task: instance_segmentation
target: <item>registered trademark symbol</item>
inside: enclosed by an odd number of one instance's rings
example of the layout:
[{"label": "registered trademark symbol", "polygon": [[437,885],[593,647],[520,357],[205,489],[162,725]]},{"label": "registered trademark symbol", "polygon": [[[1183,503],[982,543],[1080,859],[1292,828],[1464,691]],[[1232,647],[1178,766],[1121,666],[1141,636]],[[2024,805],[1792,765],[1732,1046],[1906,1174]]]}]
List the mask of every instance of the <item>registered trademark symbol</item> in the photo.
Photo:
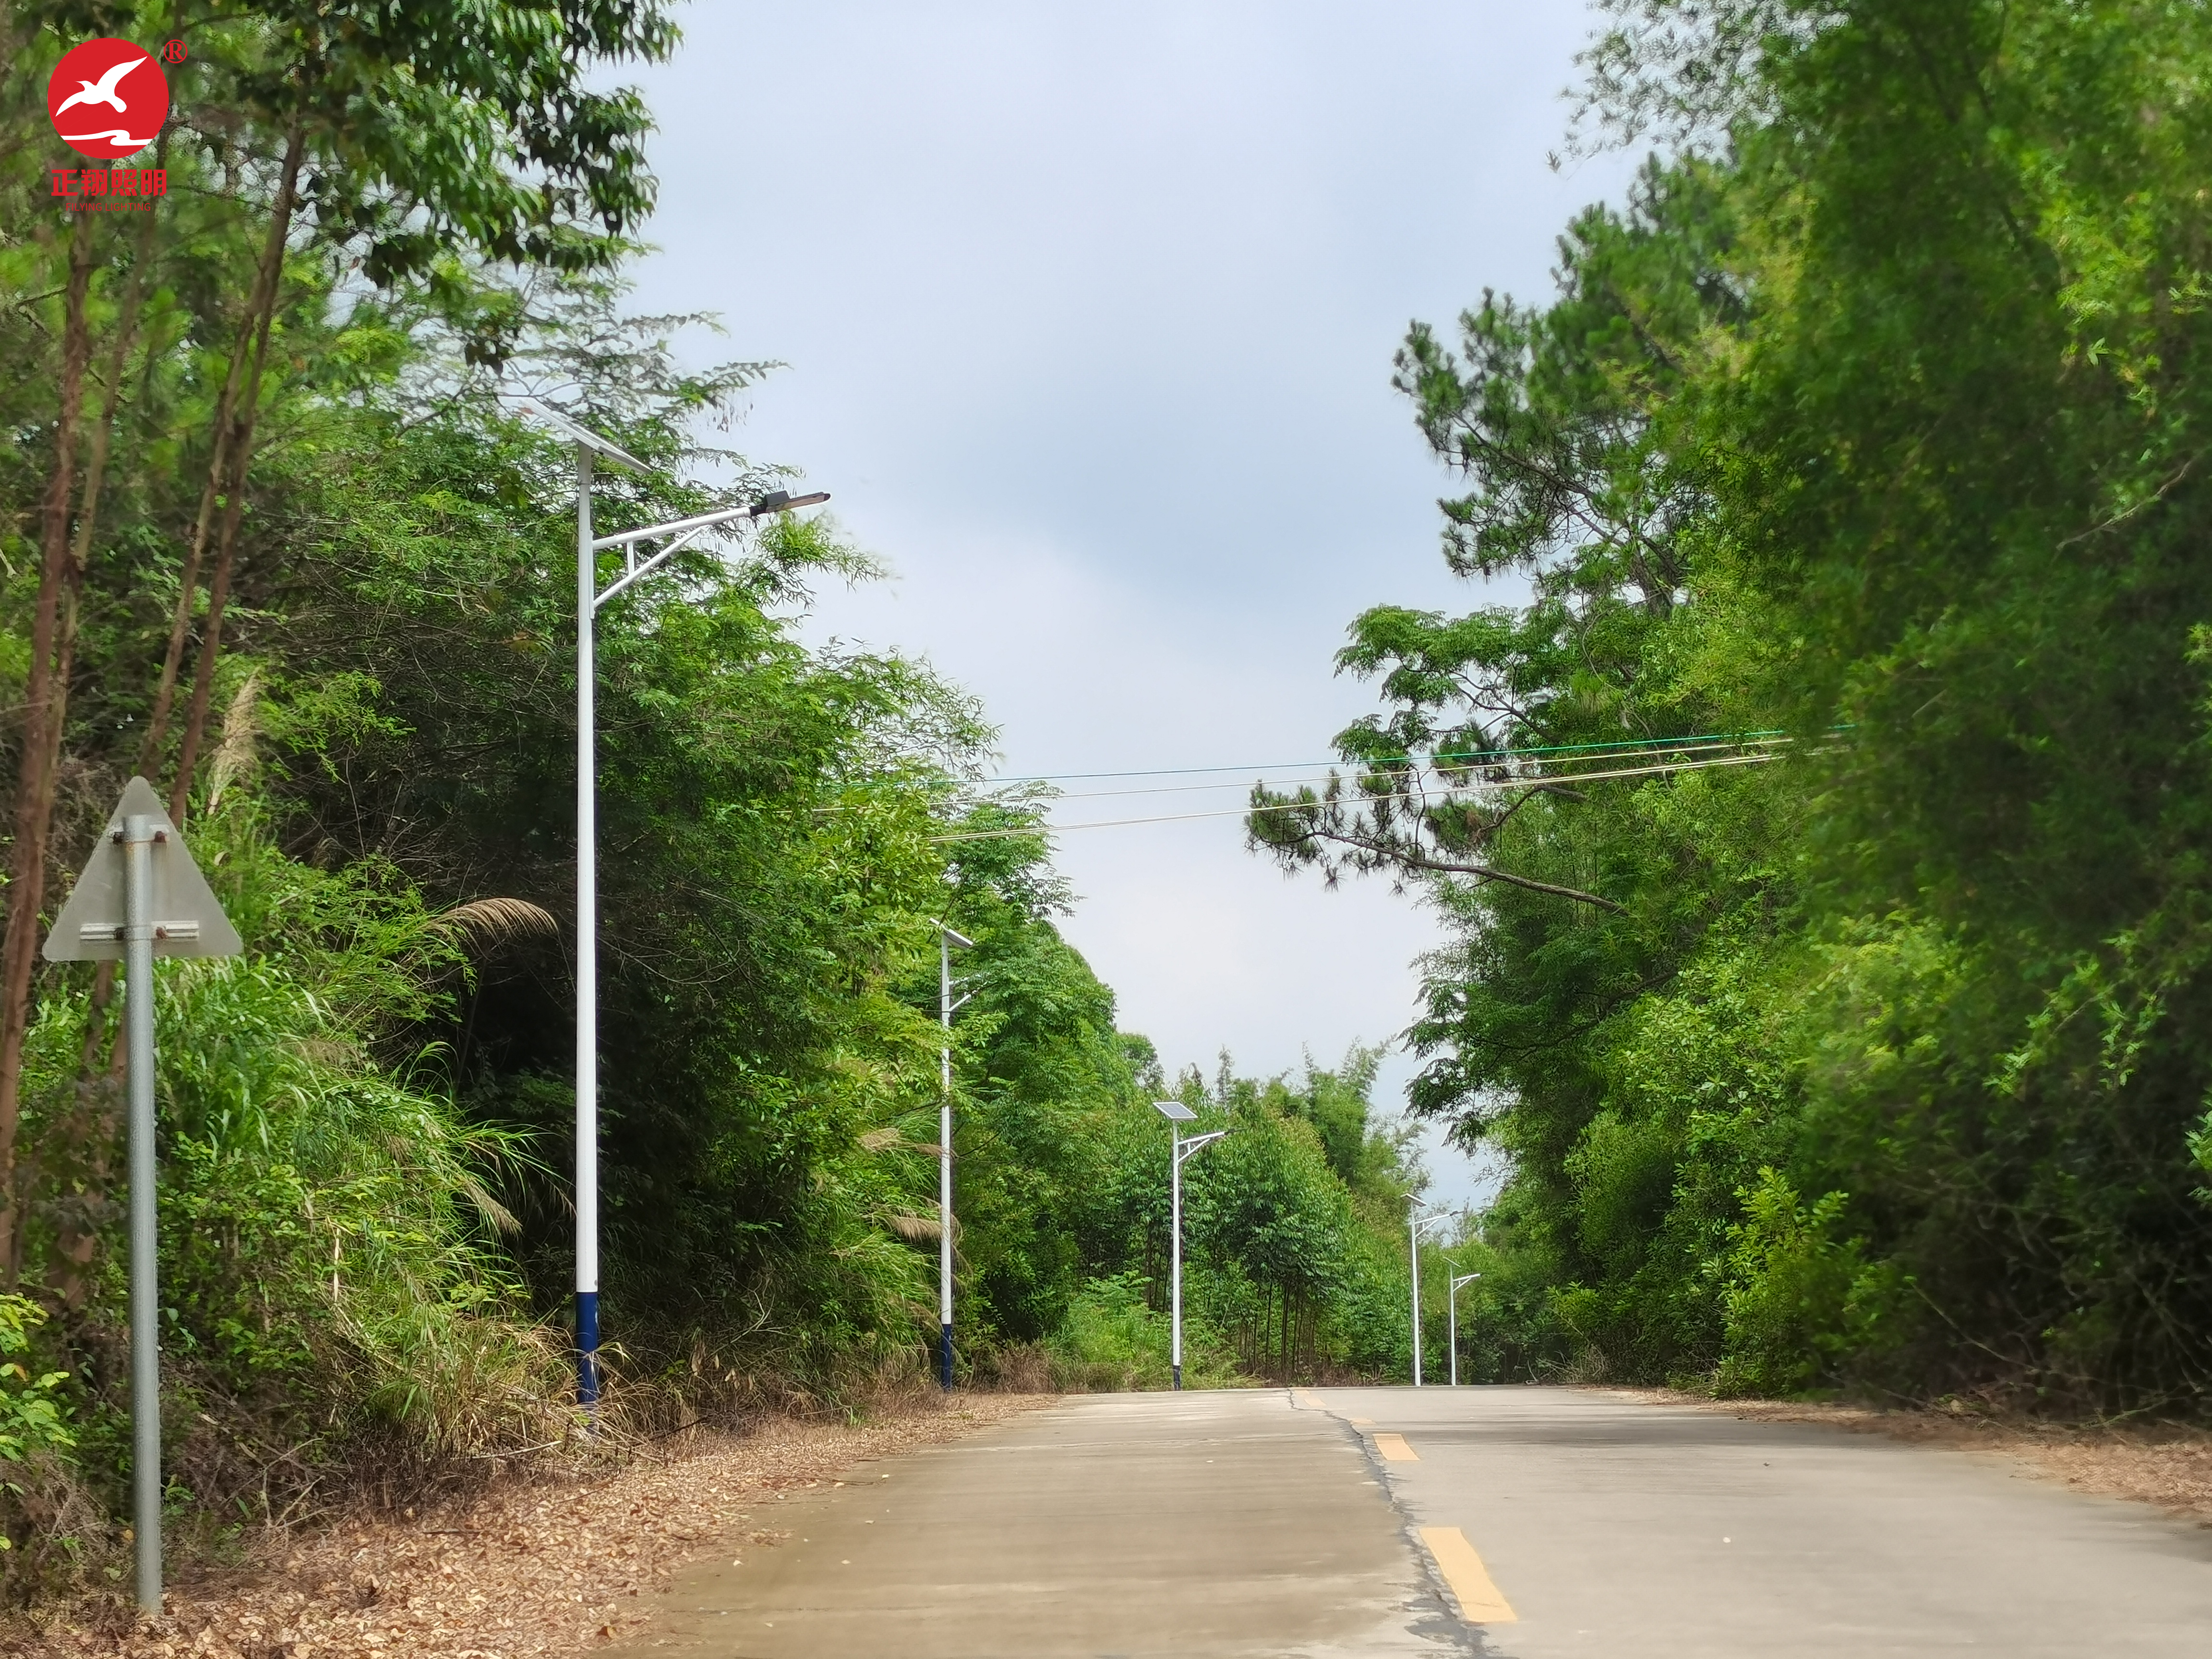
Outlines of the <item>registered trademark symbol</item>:
[{"label": "registered trademark symbol", "polygon": [[179,39],[172,39],[167,41],[161,50],[161,55],[165,61],[172,64],[179,64],[186,58],[187,52],[185,43]]}]

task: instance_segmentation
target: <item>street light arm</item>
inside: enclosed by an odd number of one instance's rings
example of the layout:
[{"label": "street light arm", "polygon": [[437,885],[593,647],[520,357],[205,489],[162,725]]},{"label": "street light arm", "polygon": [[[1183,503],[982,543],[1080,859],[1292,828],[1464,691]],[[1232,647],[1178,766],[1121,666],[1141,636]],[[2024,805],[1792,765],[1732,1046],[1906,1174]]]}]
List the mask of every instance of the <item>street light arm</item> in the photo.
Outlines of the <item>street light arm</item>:
[{"label": "street light arm", "polygon": [[750,520],[824,502],[830,499],[827,492],[816,492],[807,495],[775,500],[773,496],[748,506],[722,509],[595,538],[591,545],[596,552],[656,537],[709,528],[739,520]]},{"label": "street light arm", "polygon": [[593,601],[594,611],[601,608],[615,597],[658,568],[677,552],[695,541],[703,532],[704,526],[681,533],[641,562],[633,560],[625,574],[597,594]]},{"label": "street light arm", "polygon": [[1180,1139],[1176,1144],[1176,1156],[1178,1164],[1186,1160],[1198,1150],[1225,1136],[1231,1131],[1224,1129],[1211,1132]]}]

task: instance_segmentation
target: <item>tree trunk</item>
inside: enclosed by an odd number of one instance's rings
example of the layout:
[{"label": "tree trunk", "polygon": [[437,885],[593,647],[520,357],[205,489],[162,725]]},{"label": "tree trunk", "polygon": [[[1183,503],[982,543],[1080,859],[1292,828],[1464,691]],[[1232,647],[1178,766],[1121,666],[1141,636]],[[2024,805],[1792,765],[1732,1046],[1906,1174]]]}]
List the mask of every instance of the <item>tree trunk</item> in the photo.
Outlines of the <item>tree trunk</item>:
[{"label": "tree trunk", "polygon": [[[55,715],[49,732],[49,810],[59,769],[65,714],[82,598],[127,366],[154,253],[158,216],[149,214],[143,220],[133,264],[125,283],[106,359],[106,393],[99,422],[91,432],[72,550],[56,670]],[[88,1011],[83,1057],[79,1068],[80,1109],[70,1127],[69,1153],[85,1166],[90,1188],[105,1188],[107,1170],[103,1149],[112,1136],[112,1112],[100,1111],[86,1097],[93,1092],[112,1097],[113,1089],[86,1088],[112,984],[114,963],[102,963],[94,1007]],[[62,1222],[58,1243],[62,1261],[60,1290],[66,1305],[82,1302],[85,1268],[96,1248],[97,1230]],[[25,1206],[17,1210],[8,1242],[10,1283],[21,1276]],[[153,355],[149,348],[147,379],[150,382]]]},{"label": "tree trunk", "polygon": [[84,379],[90,353],[87,301],[94,262],[94,216],[82,214],[72,233],[64,295],[64,325],[53,459],[41,511],[42,565],[33,617],[15,799],[15,828],[4,934],[0,936],[0,1240],[13,1238],[15,1226],[15,1168],[24,1042],[27,1029],[30,983],[35,963],[53,790],[52,758],[61,710],[54,672],[57,641],[71,567],[70,532]]},{"label": "tree trunk", "polygon": [[[247,464],[237,455],[239,393],[251,358],[255,380],[246,401],[249,411],[258,395],[259,366],[281,285],[282,266],[304,152],[304,129],[296,119],[288,136],[278,191],[248,304],[214,416],[210,467],[183,569],[167,645],[139,757],[140,772],[153,775],[166,734],[189,633],[193,599],[216,503],[228,479],[234,501],[244,487]],[[211,596],[210,629],[219,623],[219,611]],[[181,805],[173,798],[171,817],[180,817]],[[189,767],[182,771],[188,789]],[[250,434],[250,414],[244,424]]]}]

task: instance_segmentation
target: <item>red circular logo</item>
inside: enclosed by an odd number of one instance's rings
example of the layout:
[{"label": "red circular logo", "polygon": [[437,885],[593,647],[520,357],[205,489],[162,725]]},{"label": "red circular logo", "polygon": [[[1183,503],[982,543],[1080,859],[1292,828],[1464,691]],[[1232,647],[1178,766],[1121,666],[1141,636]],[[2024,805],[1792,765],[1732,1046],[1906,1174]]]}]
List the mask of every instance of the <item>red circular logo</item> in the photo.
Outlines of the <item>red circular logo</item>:
[{"label": "red circular logo", "polygon": [[170,93],[155,58],[133,42],[116,38],[98,38],[80,44],[61,58],[49,82],[48,109],[58,137],[81,155],[103,161],[122,161],[154,143],[168,116]]}]

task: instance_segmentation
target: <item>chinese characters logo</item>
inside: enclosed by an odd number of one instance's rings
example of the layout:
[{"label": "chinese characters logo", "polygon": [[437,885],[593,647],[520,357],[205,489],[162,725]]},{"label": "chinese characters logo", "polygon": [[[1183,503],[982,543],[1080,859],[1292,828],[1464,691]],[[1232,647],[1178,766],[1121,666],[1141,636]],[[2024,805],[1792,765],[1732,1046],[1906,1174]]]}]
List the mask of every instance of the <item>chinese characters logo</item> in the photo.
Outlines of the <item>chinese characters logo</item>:
[{"label": "chinese characters logo", "polygon": [[49,82],[48,109],[58,137],[79,154],[104,161],[123,161],[153,143],[167,119],[170,97],[167,82],[153,56],[131,41],[111,37],[89,40],[71,49],[58,64]]}]

